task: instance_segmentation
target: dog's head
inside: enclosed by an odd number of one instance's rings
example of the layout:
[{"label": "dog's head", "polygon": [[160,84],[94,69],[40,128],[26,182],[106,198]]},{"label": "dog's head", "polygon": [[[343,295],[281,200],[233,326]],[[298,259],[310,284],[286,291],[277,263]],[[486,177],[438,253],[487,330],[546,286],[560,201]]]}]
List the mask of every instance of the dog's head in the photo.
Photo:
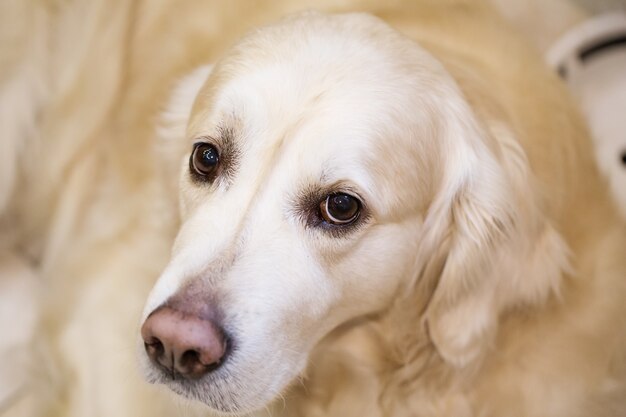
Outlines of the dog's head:
[{"label": "dog's head", "polygon": [[508,132],[487,127],[473,115],[455,82],[431,55],[375,18],[364,15],[332,15],[306,14],[257,31],[242,41],[213,70],[205,83],[201,72],[191,77],[181,90],[183,96],[197,97],[190,115],[183,110],[179,122],[186,125],[180,183],[182,223],[169,263],[148,299],[142,332],[148,354],[143,359],[148,378],[223,412],[237,413],[262,408],[299,376],[313,347],[337,326],[358,317],[384,311],[396,297],[419,288],[431,288],[414,306],[423,310],[421,326],[428,322],[429,334],[442,357],[453,366],[462,366],[479,356],[503,308],[522,299],[541,299],[553,283],[526,277],[522,286],[516,278],[543,266],[543,257],[531,257],[539,235],[545,235],[544,256],[562,255],[559,239],[540,219],[531,191],[524,156]]}]

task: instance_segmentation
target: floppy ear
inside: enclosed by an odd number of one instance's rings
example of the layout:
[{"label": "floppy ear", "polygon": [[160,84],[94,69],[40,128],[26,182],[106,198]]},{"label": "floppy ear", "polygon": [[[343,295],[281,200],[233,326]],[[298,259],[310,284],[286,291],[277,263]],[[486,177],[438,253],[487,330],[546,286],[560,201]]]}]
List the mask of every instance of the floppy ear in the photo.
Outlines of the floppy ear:
[{"label": "floppy ear", "polygon": [[189,150],[189,143],[185,140],[187,127],[193,105],[200,90],[211,73],[212,65],[205,65],[197,68],[179,81],[175,86],[164,110],[160,116],[157,126],[157,134],[156,149],[157,157],[161,162],[161,168],[159,172],[164,176],[163,183],[167,185],[171,193],[177,194],[181,159]]},{"label": "floppy ear", "polygon": [[449,143],[444,164],[445,170],[441,186],[426,215],[420,249],[421,269],[420,284],[429,286],[431,296],[422,318],[434,345],[445,361],[456,366],[464,366],[480,357],[495,335],[500,313],[505,309],[519,303],[544,301],[552,290],[557,289],[562,267],[566,264],[566,249],[560,238],[542,214],[532,184],[525,155],[511,134],[501,127],[493,131],[499,136],[495,141],[473,123],[465,123],[462,131],[451,128],[448,132],[456,135]]}]

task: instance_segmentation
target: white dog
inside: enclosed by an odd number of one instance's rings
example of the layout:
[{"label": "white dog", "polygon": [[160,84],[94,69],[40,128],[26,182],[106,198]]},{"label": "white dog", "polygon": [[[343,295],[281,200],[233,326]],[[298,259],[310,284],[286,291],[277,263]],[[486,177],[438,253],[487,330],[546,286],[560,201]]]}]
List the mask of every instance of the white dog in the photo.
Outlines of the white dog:
[{"label": "white dog", "polygon": [[202,68],[184,81],[174,100],[168,133],[187,149],[180,171],[182,224],[169,263],[148,299],[141,333],[147,354],[141,355],[148,378],[220,412],[242,414],[267,407],[311,366],[302,388],[286,396],[286,415],[422,416],[517,415],[617,415],[624,412],[624,326],[619,324],[624,298],[624,235],[615,232],[616,217],[592,162],[591,148],[575,118],[558,116],[571,111],[557,82],[523,50],[504,60],[507,43],[489,39],[476,26],[464,31],[443,19],[424,27],[410,25],[427,50],[371,16],[358,14],[329,16],[312,13],[289,19],[249,35],[212,69]]},{"label": "white dog", "polygon": [[[304,13],[255,31],[225,52],[242,31],[302,8],[306,0],[257,0],[258,11],[247,2],[90,0],[0,2],[0,53],[0,130],[0,267],[1,309],[0,413],[16,416],[74,417],[201,416],[212,414],[328,417],[613,417],[626,415],[626,259],[626,233],[596,167],[587,133],[560,80],[543,65],[541,57],[483,0],[399,0],[383,5],[378,0],[315,0],[315,8],[369,11],[376,15]],[[154,125],[180,78],[157,133]]]}]

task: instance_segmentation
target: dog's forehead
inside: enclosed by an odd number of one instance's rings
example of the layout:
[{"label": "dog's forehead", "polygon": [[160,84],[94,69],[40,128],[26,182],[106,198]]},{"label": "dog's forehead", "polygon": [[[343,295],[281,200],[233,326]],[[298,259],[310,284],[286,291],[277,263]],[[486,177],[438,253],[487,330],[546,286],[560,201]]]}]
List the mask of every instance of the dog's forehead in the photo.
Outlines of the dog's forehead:
[{"label": "dog's forehead", "polygon": [[[422,103],[425,95],[415,94],[438,72],[432,68],[432,60],[415,45],[408,46],[405,39],[375,19],[348,16],[322,22],[322,27],[305,27],[309,22],[306,18],[258,33],[245,41],[219,65],[203,88],[195,105],[190,124],[190,137],[211,136],[218,126],[231,123],[247,166],[252,167],[252,156],[262,165],[272,165],[283,159],[300,177],[325,175],[328,182],[346,180],[358,182],[363,191],[379,195],[394,188],[380,185],[381,179],[413,176],[418,170],[408,164],[419,159],[414,156],[416,127],[420,118],[427,119],[426,111],[432,106]],[[377,30],[376,37],[369,36],[373,26]],[[379,175],[393,169],[393,174]],[[416,109],[412,115],[407,109]],[[415,184],[415,178],[406,181]]]},{"label": "dog's forehead", "polygon": [[219,115],[215,113],[230,113],[251,118],[257,115],[267,120],[280,119],[281,122],[300,117],[303,111],[314,105],[323,106],[334,105],[339,117],[359,112],[365,115],[374,108],[379,116],[406,109],[411,91],[419,90],[421,85],[434,84],[428,80],[439,72],[434,60],[423,50],[378,19],[365,14],[328,15],[314,13],[288,19],[278,24],[256,31],[238,44],[215,68],[212,75],[198,95],[190,121],[191,131],[198,132],[208,129]]}]

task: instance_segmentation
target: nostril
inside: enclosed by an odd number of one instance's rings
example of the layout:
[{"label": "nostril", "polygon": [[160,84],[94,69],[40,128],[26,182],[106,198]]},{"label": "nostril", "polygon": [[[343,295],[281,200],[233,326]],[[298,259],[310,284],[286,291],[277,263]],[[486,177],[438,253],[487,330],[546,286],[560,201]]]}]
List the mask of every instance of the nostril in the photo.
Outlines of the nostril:
[{"label": "nostril", "polygon": [[195,350],[186,350],[181,357],[180,362],[183,366],[192,366],[197,363],[201,365],[200,354]]},{"label": "nostril", "polygon": [[146,351],[148,355],[151,359],[155,360],[163,355],[165,350],[163,343],[157,338],[154,337],[144,342],[144,346]]}]

